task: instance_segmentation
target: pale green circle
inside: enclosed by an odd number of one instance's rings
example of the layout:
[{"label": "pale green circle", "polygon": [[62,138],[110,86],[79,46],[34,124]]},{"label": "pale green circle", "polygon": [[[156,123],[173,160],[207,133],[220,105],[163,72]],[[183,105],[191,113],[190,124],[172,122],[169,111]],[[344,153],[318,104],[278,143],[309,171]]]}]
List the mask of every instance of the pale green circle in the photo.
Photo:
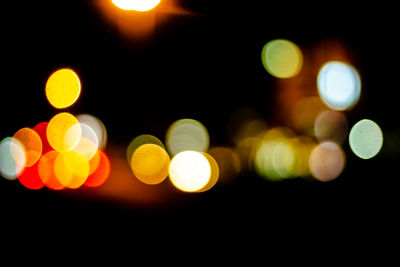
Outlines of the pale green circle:
[{"label": "pale green circle", "polygon": [[350,147],[354,154],[363,159],[369,159],[377,155],[381,148],[383,144],[383,135],[381,130],[379,126],[374,122],[368,119],[363,119],[355,124],[352,128],[349,135],[349,141]]},{"label": "pale green circle", "polygon": [[281,39],[277,39],[269,42],[263,47],[261,57],[262,55],[262,62],[265,69],[272,75],[279,78],[288,78],[296,76],[300,71],[302,67],[303,59],[301,51],[293,42],[287,40]]}]

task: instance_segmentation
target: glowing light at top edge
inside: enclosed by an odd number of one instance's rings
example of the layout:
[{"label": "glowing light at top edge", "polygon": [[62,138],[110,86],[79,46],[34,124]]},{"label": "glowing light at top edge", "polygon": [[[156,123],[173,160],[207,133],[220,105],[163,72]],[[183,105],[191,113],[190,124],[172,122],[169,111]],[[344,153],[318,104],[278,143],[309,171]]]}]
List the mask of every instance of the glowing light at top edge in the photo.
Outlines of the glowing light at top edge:
[{"label": "glowing light at top edge", "polygon": [[48,79],[46,84],[45,89],[46,96],[50,104],[56,108],[60,109],[68,107],[75,103],[79,96],[81,91],[81,84],[78,76],[73,70],[69,69],[59,69],[50,75]]},{"label": "glowing light at top edge", "polygon": [[360,97],[361,91],[361,79],[356,69],[352,65],[337,61],[331,61],[322,66],[317,77],[317,85],[319,94],[323,102],[330,108],[336,110],[344,110],[349,109],[357,103]]},{"label": "glowing light at top edge", "polygon": [[120,8],[120,9],[127,10],[131,10],[143,12],[148,11],[154,8],[159,4],[161,0],[112,0],[113,4]]},{"label": "glowing light at top edge", "polygon": [[173,157],[170,163],[169,170],[169,176],[170,180],[175,187],[182,191],[187,192],[195,192],[201,189],[206,186],[209,181],[211,177],[211,167],[209,162],[205,156],[202,153],[194,151],[184,151],[179,153]]},{"label": "glowing light at top edge", "polygon": [[372,158],[378,154],[382,147],[383,143],[383,135],[381,130],[378,124],[371,120],[367,119],[363,119],[356,123],[352,128],[349,135],[349,141],[350,147],[354,154],[363,159],[368,159]]},{"label": "glowing light at top edge", "polygon": [[[24,169],[26,161],[26,156],[24,146],[16,139],[11,137],[7,137],[0,141],[0,175],[9,180],[15,180],[17,177]],[[13,153],[10,152],[13,151]]]},{"label": "glowing light at top edge", "polygon": [[165,180],[168,175],[168,171],[170,160],[169,156],[165,149],[155,144],[144,144],[135,150],[131,159],[131,167],[133,172],[137,178],[141,181],[146,184],[158,184]]},{"label": "glowing light at top edge", "polygon": [[166,138],[166,145],[168,150],[171,155],[175,155],[183,151],[187,150],[191,150],[201,152],[206,152],[209,146],[209,134],[206,128],[203,124],[196,120],[190,119],[181,119],[171,124],[167,131]]},{"label": "glowing light at top edge", "polygon": [[269,42],[263,47],[262,52],[262,62],[265,69],[272,75],[279,78],[288,78],[296,76],[300,71],[302,67],[303,61],[303,57],[300,49],[292,42],[287,40],[282,39],[278,39]]}]

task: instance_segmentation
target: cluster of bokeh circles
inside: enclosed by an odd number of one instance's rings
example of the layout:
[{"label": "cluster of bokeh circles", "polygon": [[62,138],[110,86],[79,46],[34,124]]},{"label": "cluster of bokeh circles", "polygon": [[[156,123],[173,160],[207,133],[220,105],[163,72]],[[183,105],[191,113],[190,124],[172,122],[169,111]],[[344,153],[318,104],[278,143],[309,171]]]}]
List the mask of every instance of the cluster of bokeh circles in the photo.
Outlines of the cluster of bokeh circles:
[{"label": "cluster of bokeh circles", "polygon": [[180,119],[171,124],[167,131],[165,138],[166,148],[161,140],[154,136],[146,134],[135,137],[128,146],[127,151],[127,160],[135,176],[141,181],[146,184],[158,184],[164,181],[168,177],[173,185],[178,189],[185,192],[203,192],[208,190],[214,186],[218,180],[219,176],[219,168],[216,160],[212,157],[208,151],[209,145],[209,134],[205,126],[199,121],[192,119]]},{"label": "cluster of bokeh circles", "polygon": [[[52,117],[48,122],[41,122],[32,128],[25,127],[17,131],[13,136],[4,138],[0,143],[0,174],[7,179],[12,180],[18,179],[21,184],[30,189],[39,189],[45,187],[55,190],[60,190],[66,188],[76,189],[82,186],[95,187],[101,186],[109,177],[111,165],[108,157],[104,151],[107,140],[107,133],[104,124],[95,116],[88,114],[82,114],[75,116],[67,112],[61,112]],[[81,82],[76,72],[71,69],[63,68],[52,73],[48,79],[45,88],[46,97],[51,105],[58,109],[64,109],[75,103],[80,95],[81,89]]]},{"label": "cluster of bokeh circles", "polygon": [[[296,177],[307,177],[311,176],[321,181],[330,181],[338,177],[343,171],[346,161],[346,154],[343,150],[343,144],[347,140],[353,153],[361,159],[370,159],[377,155],[383,145],[383,134],[378,124],[371,120],[365,118],[356,123],[350,128],[345,114],[357,104],[361,94],[361,81],[360,74],[344,55],[341,47],[334,43],[323,47],[322,51],[316,51],[317,57],[312,58],[306,63],[301,49],[291,41],[283,39],[268,41],[264,46],[261,53],[262,64],[267,72],[277,79],[278,89],[283,91],[276,93],[281,95],[281,103],[284,110],[277,110],[289,118],[287,125],[280,127],[267,127],[266,122],[253,119],[247,120],[240,127],[240,132],[237,136],[236,145],[245,162],[253,167],[258,174],[270,180],[279,180]],[[342,60],[330,60],[335,57]]]}]

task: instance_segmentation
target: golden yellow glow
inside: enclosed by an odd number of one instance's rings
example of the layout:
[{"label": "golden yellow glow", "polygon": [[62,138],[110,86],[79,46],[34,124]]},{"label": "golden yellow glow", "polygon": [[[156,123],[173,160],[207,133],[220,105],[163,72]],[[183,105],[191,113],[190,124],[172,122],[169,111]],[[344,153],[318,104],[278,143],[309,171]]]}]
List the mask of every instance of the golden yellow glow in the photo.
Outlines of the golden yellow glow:
[{"label": "golden yellow glow", "polygon": [[75,103],[79,96],[81,91],[81,84],[78,76],[73,70],[69,69],[60,69],[51,74],[46,84],[45,90],[46,96],[51,105],[59,109],[65,108],[70,106]]},{"label": "golden yellow glow", "polygon": [[297,75],[301,70],[303,61],[303,57],[300,49],[293,43],[291,41],[279,39],[268,42],[263,48],[262,53],[262,62],[266,70],[272,75],[279,78],[289,78]]},{"label": "golden yellow glow", "polygon": [[61,152],[66,152],[71,150],[75,148],[79,143],[81,138],[82,132],[79,122],[73,115],[69,113],[64,112],[56,115],[50,120],[46,131],[47,137],[49,143],[56,151]]},{"label": "golden yellow glow", "polygon": [[113,3],[118,7],[124,10],[131,10],[145,12],[143,11],[148,11],[156,7],[160,2],[160,0],[112,0]]},{"label": "golden yellow glow", "polygon": [[70,188],[77,188],[84,184],[89,174],[89,162],[86,157],[74,151],[64,153],[60,153],[55,160],[54,165],[54,171],[58,181],[64,186]]},{"label": "golden yellow glow", "polygon": [[210,178],[208,182],[204,187],[197,191],[199,192],[203,192],[207,191],[213,187],[217,182],[219,178],[219,167],[217,162],[216,161],[210,154],[206,153],[202,153],[207,159],[210,165],[211,169],[211,174]]},{"label": "golden yellow glow", "polygon": [[147,134],[143,134],[136,137],[130,142],[128,146],[126,155],[127,157],[128,163],[131,164],[131,161],[133,154],[136,150],[138,148],[143,145],[148,144],[154,144],[159,146],[164,149],[166,149],[165,148],[162,142],[156,137],[152,135]]},{"label": "golden yellow glow", "polygon": [[171,161],[169,168],[169,176],[170,180],[175,187],[182,191],[189,192],[195,192],[201,189],[206,186],[209,181],[211,177],[211,167],[209,162],[205,156],[202,153],[193,151],[183,151],[174,156]]},{"label": "golden yellow glow", "polygon": [[135,175],[138,179],[144,183],[149,184],[158,184],[165,180],[168,175],[168,171],[170,160],[168,153],[163,148],[158,145],[154,144],[144,144],[135,150],[131,159],[131,167]]},{"label": "golden yellow glow", "polygon": [[[25,148],[26,158],[25,167],[29,167],[35,164],[40,158],[42,154],[42,142],[40,136],[33,130],[29,128],[22,128],[14,134],[13,138],[18,140],[24,147]],[[16,154],[16,158],[15,156],[14,159],[18,159],[19,158],[18,153],[13,153],[13,147],[11,147],[11,152],[13,155]]]}]

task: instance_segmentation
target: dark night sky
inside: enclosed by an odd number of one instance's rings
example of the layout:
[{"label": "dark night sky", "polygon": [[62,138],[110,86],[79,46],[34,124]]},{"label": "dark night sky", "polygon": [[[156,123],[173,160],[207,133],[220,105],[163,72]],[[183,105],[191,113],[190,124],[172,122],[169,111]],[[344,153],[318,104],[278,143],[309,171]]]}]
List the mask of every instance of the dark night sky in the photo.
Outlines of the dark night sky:
[{"label": "dark night sky", "polygon": [[1,138],[11,135],[17,130],[51,118],[57,111],[48,104],[44,94],[44,86],[49,74],[58,68],[67,66],[75,69],[82,79],[82,93],[77,103],[66,110],[72,113],[91,113],[102,119],[108,130],[110,143],[126,146],[133,137],[143,133],[149,133],[162,138],[170,123],[184,117],[194,118],[206,124],[211,136],[211,145],[232,145],[225,126],[233,110],[242,106],[252,106],[267,120],[274,120],[274,110],[264,108],[273,104],[273,92],[266,90],[274,81],[262,68],[260,57],[261,48],[267,41],[278,38],[286,38],[308,49],[327,39],[337,39],[344,43],[354,57],[363,82],[363,94],[358,107],[349,113],[349,125],[363,118],[375,119],[390,137],[381,154],[368,162],[356,158],[347,147],[348,162],[345,171],[337,180],[327,184],[292,181],[276,184],[253,175],[241,176],[233,184],[201,194],[181,195],[181,204],[171,207],[140,208],[104,202],[94,199],[82,199],[46,190],[32,191],[26,190],[16,182],[0,180],[3,196],[12,206],[10,216],[18,215],[18,221],[58,219],[72,221],[76,218],[91,223],[108,220],[119,221],[132,228],[139,227],[146,231],[161,225],[170,227],[183,222],[197,226],[214,222],[217,230],[222,232],[225,224],[237,232],[261,229],[310,229],[315,222],[321,229],[343,227],[347,229],[357,229],[359,223],[374,219],[391,220],[391,211],[397,198],[392,182],[399,176],[395,164],[399,146],[398,99],[394,96],[398,89],[397,70],[390,66],[399,59],[396,43],[392,12],[390,7],[359,6],[336,2],[334,7],[284,3],[276,4],[243,1],[248,7],[229,2],[225,4],[220,1],[180,1],[183,8],[194,14],[172,14],[158,21],[152,38],[144,44],[138,44],[120,34],[116,26],[109,22],[91,1],[58,0],[54,1],[30,1],[23,9],[13,2],[2,5],[2,11],[13,16],[1,17],[3,47],[2,51]]}]

